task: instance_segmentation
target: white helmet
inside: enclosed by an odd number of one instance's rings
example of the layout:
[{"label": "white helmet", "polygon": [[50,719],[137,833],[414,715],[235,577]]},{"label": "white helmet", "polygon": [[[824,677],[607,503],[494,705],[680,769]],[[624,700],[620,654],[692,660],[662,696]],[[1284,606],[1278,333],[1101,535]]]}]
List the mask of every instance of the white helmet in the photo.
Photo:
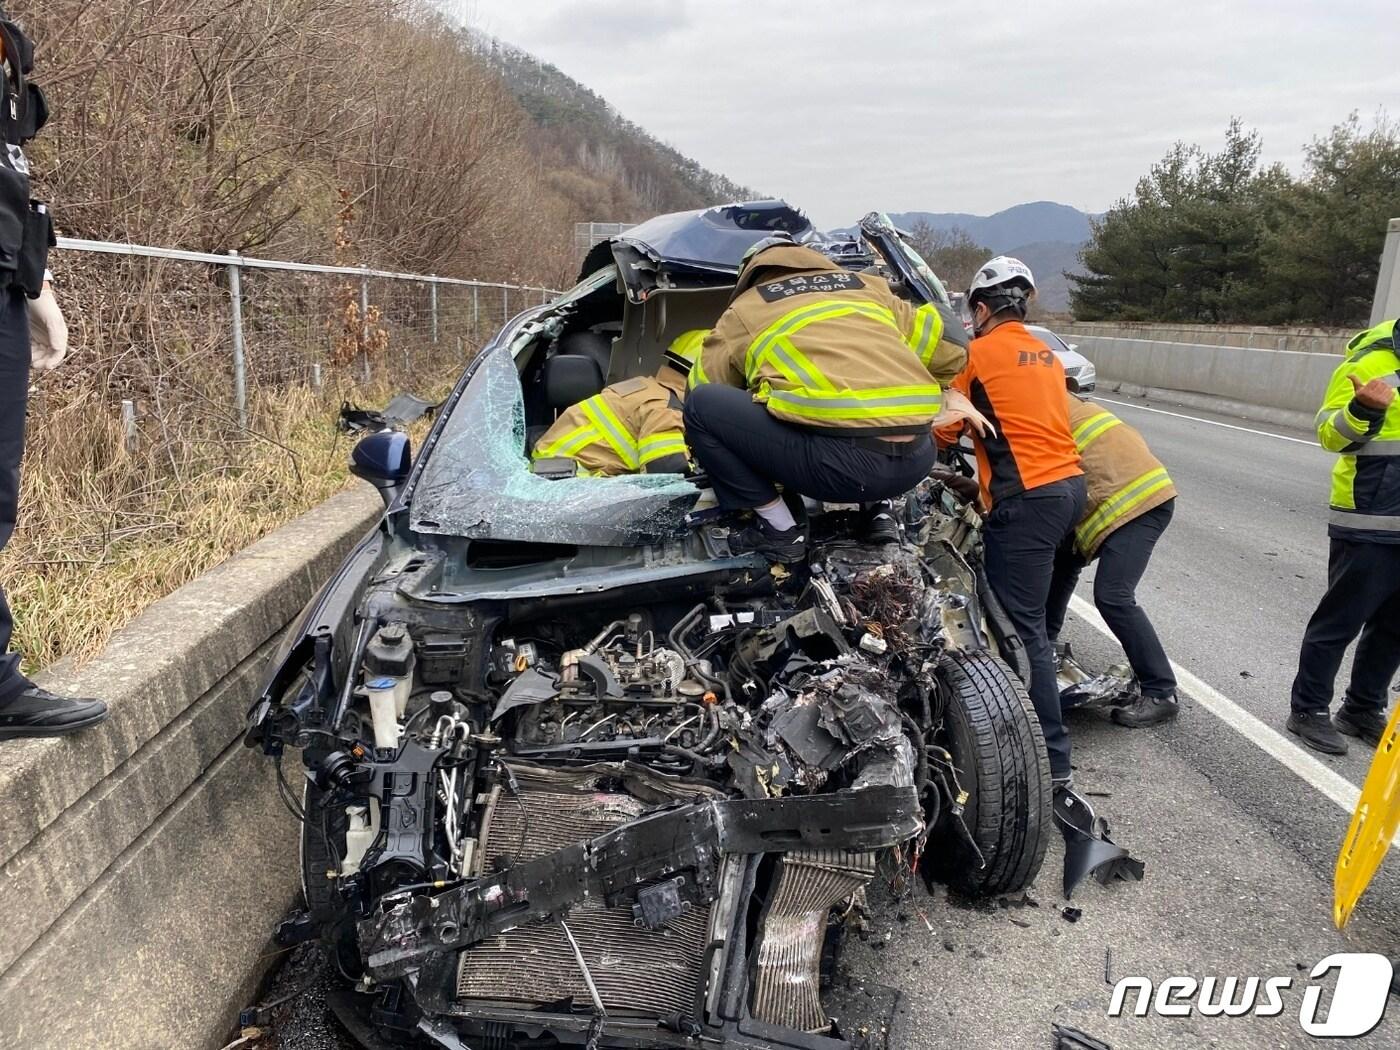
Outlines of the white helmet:
[{"label": "white helmet", "polygon": [[1021,288],[1025,299],[1035,293],[1035,282],[1029,267],[1014,257],[998,256],[985,263],[974,276],[968,292],[968,302],[1010,292],[1016,288]]}]

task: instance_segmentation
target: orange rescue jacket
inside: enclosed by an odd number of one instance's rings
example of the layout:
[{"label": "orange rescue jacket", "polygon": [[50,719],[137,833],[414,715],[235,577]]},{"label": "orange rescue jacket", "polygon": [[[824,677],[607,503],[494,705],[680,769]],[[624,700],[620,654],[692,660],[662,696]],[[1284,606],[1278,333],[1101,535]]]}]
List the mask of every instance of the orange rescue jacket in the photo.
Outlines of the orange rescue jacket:
[{"label": "orange rescue jacket", "polygon": [[[1009,320],[971,342],[966,367],[952,382],[996,428],[996,435],[974,436],[983,504],[990,509],[995,501],[1083,473],[1069,423],[1064,369],[1057,357],[1019,322]],[[945,443],[955,441],[964,426],[963,422],[938,430],[937,437]]]}]

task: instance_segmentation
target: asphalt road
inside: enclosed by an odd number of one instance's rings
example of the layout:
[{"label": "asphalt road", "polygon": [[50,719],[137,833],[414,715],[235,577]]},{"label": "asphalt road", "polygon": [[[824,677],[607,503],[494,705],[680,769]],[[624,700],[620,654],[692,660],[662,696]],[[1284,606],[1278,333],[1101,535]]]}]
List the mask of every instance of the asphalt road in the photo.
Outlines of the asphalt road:
[{"label": "asphalt road", "polygon": [[[900,904],[875,891],[869,937],[851,943],[844,958],[843,998],[853,1021],[888,988],[899,993],[889,1047],[983,1049],[1048,1047],[1052,1022],[1074,1026],[1120,1050],[1307,1047],[1321,1044],[1301,1030],[1298,1013],[1313,965],[1336,951],[1400,955],[1400,862],[1386,863],[1344,936],[1331,925],[1331,872],[1350,813],[1335,797],[1364,778],[1371,752],[1353,743],[1351,755],[1333,759],[1302,751],[1282,729],[1299,638],[1326,582],[1325,506],[1331,457],[1300,432],[1114,395],[1112,409],[1141,430],[1171,472],[1181,493],[1176,513],[1140,592],[1175,663],[1191,676],[1178,723],[1154,730],[1127,731],[1088,713],[1072,718],[1077,783],[1112,824],[1114,838],[1147,863],[1142,884],[1082,884],[1071,903],[1083,913],[1074,923],[1065,917],[1058,838],[1028,899],[1008,907],[974,909],[920,889]],[[1107,1017],[1114,980],[1137,975],[1157,981],[1173,976],[1293,979],[1277,1017]],[[1101,670],[1122,659],[1116,644],[1078,615],[1066,629],[1083,664]],[[301,1003],[279,1046],[341,1045],[322,1026],[316,1002]],[[1400,1004],[1393,998],[1381,1027],[1352,1046],[1400,1046]],[[1081,584],[1081,596],[1091,597],[1092,571]]]},{"label": "asphalt road", "polygon": [[[1060,853],[1052,852],[1032,893],[1039,905],[974,912],[953,906],[940,894],[915,900],[929,925],[906,905],[902,922],[887,911],[868,942],[855,945],[848,960],[854,982],[888,984],[903,993],[891,1045],[902,1047],[1036,1047],[1048,1045],[1051,1023],[1070,1024],[1121,1050],[1187,1047],[1255,1048],[1324,1045],[1302,1031],[1297,1018],[1311,967],[1334,951],[1400,955],[1400,863],[1385,864],[1344,936],[1330,924],[1332,868],[1350,813],[1317,786],[1336,774],[1359,786],[1372,753],[1356,743],[1343,759],[1304,753],[1282,729],[1302,630],[1326,583],[1325,508],[1332,457],[1299,432],[1113,394],[1110,408],[1141,431],[1170,471],[1180,491],[1176,514],[1139,592],[1174,662],[1197,679],[1176,724],[1153,730],[1125,730],[1086,712],[1072,719],[1077,782],[1112,825],[1114,838],[1147,862],[1142,884],[1082,884],[1072,903],[1084,912],[1075,924],[1062,917]],[[1108,976],[1293,977],[1279,1017],[1107,1018],[1111,992]],[[1118,645],[1077,615],[1066,630],[1082,663],[1103,670],[1122,659]],[[1379,1029],[1353,1046],[1400,1046],[1400,1004],[1393,998]],[[1091,598],[1092,571],[1081,582],[1080,596]]]}]

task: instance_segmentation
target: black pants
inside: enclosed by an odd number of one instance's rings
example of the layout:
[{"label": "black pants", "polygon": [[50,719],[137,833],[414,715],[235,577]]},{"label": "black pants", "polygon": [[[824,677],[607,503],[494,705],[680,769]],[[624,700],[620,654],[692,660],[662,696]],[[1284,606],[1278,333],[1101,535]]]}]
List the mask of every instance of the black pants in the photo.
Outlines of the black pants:
[{"label": "black pants", "polygon": [[778,497],[774,483],[811,498],[834,503],[866,503],[900,496],[914,488],[935,464],[935,448],[926,434],[904,444],[869,438],[832,436],[776,420],[765,406],[754,402],[748,390],[708,383],[695,388],[687,396],[684,409],[686,440],[699,464],[709,476],[720,505],[727,509],[752,508],[770,503]]},{"label": "black pants", "polygon": [[1400,543],[1372,543],[1333,538],[1330,542],[1328,588],[1306,628],[1291,696],[1292,709],[1299,713],[1327,710],[1332,702],[1335,679],[1348,645],[1360,634],[1344,704],[1353,708],[1385,711],[1391,685],[1400,666]]},{"label": "black pants", "polygon": [[[1145,611],[1137,604],[1136,591],[1156,545],[1173,517],[1174,498],[1110,532],[1099,548],[1093,595],[1095,605],[1123,649],[1144,697],[1167,697],[1175,694],[1177,684],[1166,653]],[[1070,540],[1058,551],[1047,611],[1047,633],[1053,642],[1061,632],[1070,600],[1085,564]]]},{"label": "black pants", "polygon": [[1053,776],[1058,779],[1071,776],[1070,743],[1062,721],[1054,661],[1046,625],[1047,606],[1057,551],[1081,516],[1087,496],[1083,476],[1049,484],[997,501],[986,521],[984,532],[988,581],[1024,645],[1030,669],[1029,693],[1044,733]]},{"label": "black pants", "polygon": [[[30,366],[30,337],[27,300],[20,290],[0,291],[0,551],[4,548],[13,533],[17,518],[21,459],[23,454]],[[0,702],[11,699],[30,684],[19,672],[19,656],[9,652],[13,621],[4,593],[0,587]]]}]

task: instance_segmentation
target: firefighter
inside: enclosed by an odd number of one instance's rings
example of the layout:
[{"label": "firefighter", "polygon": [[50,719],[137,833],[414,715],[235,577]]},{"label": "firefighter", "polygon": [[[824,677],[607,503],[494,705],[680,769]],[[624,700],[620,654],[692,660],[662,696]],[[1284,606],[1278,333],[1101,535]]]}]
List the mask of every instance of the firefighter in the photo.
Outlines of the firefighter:
[{"label": "firefighter", "polygon": [[[966,301],[973,312],[974,332],[966,366],[952,382],[990,422],[985,434],[973,433],[983,505],[988,511],[984,531],[987,578],[1025,648],[1030,671],[1028,690],[1044,732],[1053,780],[1065,788],[1071,779],[1070,742],[1062,721],[1053,652],[1047,632],[1046,616],[1056,552],[1081,516],[1086,498],[1085,483],[1069,422],[1064,369],[1058,359],[1023,323],[1036,288],[1030,269],[1018,260],[1003,256],[990,259],[974,276]],[[940,441],[957,441],[965,425],[960,423],[938,431]]]},{"label": "firefighter", "polygon": [[[1321,446],[1340,455],[1333,471],[1329,524],[1328,587],[1305,630],[1286,728],[1315,750],[1340,755],[1348,751],[1342,733],[1375,747],[1386,727],[1387,690],[1400,666],[1400,458],[1400,409],[1395,392],[1400,383],[1400,332],[1393,318],[1361,333],[1349,342],[1343,363],[1334,372],[1316,423]],[[1347,647],[1359,636],[1350,682],[1334,720],[1328,715],[1336,676]]]},{"label": "firefighter", "polygon": [[[0,550],[15,530],[31,364],[44,368],[56,366],[66,348],[66,331],[45,266],[53,234],[47,208],[30,201],[29,167],[22,146],[41,129],[48,115],[41,91],[27,80],[32,68],[33,45],[16,23],[0,10],[0,64],[4,65],[0,94],[0,122],[6,146],[0,153]],[[14,620],[0,589],[0,739],[68,733],[102,721],[108,713],[101,701],[59,697],[37,686],[20,672],[20,655],[8,651]],[[34,330],[31,344],[31,314]]]},{"label": "firefighter", "polygon": [[753,525],[735,532],[729,543],[735,553],[757,552],[773,562],[799,562],[806,551],[806,535],[775,488],[829,502],[877,504],[871,525],[878,538],[888,538],[889,512],[877,502],[904,495],[926,476],[936,457],[928,426],[941,407],[941,383],[954,377],[967,356],[964,331],[949,309],[907,303],[879,276],[851,271],[782,234],[761,240],[746,253],[729,306],[707,338],[691,374],[684,415],[687,440],[723,509],[756,511]]},{"label": "firefighter", "polygon": [[708,330],[692,329],[675,338],[666,351],[657,376],[632,378],[612,384],[600,393],[565,410],[536,444],[532,457],[537,460],[561,457],[576,461],[579,474],[586,476],[612,476],[638,473],[687,473],[690,465],[682,427],[682,407],[687,375]]},{"label": "firefighter", "polygon": [[1069,394],[1069,419],[1087,485],[1087,502],[1082,519],[1058,552],[1047,611],[1047,633],[1053,644],[1062,628],[1070,599],[1084,565],[1099,559],[1094,582],[1094,604],[1124,649],[1138,688],[1129,702],[1114,707],[1111,717],[1122,726],[1143,727],[1170,721],[1178,716],[1177,685],[1169,660],[1147,615],[1136,602],[1136,591],[1156,544],[1171,520],[1177,493],[1166,470],[1137,431],[1101,406]]}]

